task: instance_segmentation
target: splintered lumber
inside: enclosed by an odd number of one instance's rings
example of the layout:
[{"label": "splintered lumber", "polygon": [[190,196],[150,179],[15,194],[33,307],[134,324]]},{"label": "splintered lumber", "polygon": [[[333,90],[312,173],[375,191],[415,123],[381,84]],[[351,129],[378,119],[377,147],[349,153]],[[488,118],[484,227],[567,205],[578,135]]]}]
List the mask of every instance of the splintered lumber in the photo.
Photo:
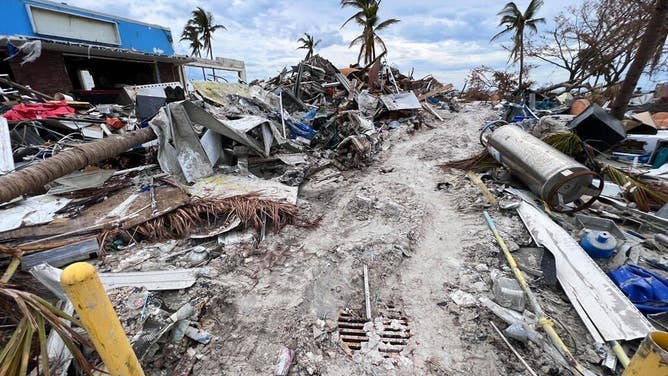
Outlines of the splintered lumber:
[{"label": "splintered lumber", "polygon": [[158,137],[150,127],[120,135],[113,136],[96,141],[75,146],[69,149],[65,150],[50,158],[25,168],[0,177],[0,203],[9,201],[19,196],[39,190],[49,182],[83,168],[91,164],[114,157],[138,145],[152,140]]}]

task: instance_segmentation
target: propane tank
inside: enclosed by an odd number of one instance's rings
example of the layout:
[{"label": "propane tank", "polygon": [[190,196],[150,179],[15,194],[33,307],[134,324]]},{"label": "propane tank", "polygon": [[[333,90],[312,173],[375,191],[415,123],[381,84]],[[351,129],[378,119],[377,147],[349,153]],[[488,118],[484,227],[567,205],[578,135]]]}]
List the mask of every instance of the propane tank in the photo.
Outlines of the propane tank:
[{"label": "propane tank", "polygon": [[[543,199],[556,212],[572,212],[588,207],[599,195],[603,187],[603,179],[583,165],[515,125],[507,124],[491,130],[485,130],[481,136],[481,140],[491,155],[500,163],[509,169],[511,173],[525,183],[532,191]],[[584,194],[591,197],[588,201],[573,208],[565,205],[580,199]],[[599,183],[597,187],[593,183],[594,178],[598,178]]]},{"label": "propane tank", "polygon": [[580,244],[585,251],[593,258],[609,258],[613,253],[617,245],[617,240],[610,233],[603,231],[588,231],[582,239]]}]

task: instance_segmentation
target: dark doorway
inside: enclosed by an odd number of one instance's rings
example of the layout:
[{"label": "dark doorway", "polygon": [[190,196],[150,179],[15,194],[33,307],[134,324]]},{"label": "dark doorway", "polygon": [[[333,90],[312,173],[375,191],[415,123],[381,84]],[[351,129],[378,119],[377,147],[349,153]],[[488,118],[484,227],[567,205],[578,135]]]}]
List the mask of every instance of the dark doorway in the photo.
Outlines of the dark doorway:
[{"label": "dark doorway", "polygon": [[[66,55],[64,57],[67,70],[75,90],[95,89],[96,90],[111,90],[120,88],[124,85],[140,85],[156,83],[155,63],[151,62],[138,62],[101,58],[92,58]],[[86,88],[86,77],[88,77],[88,81],[92,80],[93,87]]]}]

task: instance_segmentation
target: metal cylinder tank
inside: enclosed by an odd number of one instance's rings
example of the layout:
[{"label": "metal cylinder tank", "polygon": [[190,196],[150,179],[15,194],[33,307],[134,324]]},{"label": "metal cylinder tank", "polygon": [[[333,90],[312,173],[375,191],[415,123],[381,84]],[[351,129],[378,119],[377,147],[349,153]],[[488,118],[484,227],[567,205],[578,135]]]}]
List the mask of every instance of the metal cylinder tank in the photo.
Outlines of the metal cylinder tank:
[{"label": "metal cylinder tank", "polygon": [[[560,212],[576,211],[585,208],[595,201],[602,189],[602,179],[596,174],[583,165],[520,128],[512,124],[508,124],[497,128],[482,138],[490,154],[513,174],[528,186],[530,190],[547,202],[553,210]],[[579,199],[585,195],[591,196],[588,202],[572,206],[564,206]],[[599,186],[593,186],[593,180],[598,176]]]}]

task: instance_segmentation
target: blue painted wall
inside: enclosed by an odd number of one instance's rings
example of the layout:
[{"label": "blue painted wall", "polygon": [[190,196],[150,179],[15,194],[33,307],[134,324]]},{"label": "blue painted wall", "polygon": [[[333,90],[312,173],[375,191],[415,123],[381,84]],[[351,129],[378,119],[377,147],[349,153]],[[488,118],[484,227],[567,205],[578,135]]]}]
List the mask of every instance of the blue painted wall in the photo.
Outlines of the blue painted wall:
[{"label": "blue painted wall", "polygon": [[[38,6],[49,9],[59,10],[78,15],[114,22],[118,25],[121,43],[119,47],[153,54],[155,50],[162,50],[164,55],[174,55],[171,32],[167,29],[124,20],[91,12],[81,10],[64,5],[36,0],[0,0],[0,12],[2,16],[0,23],[0,35],[19,35],[29,37],[41,37],[34,33],[30,21],[26,4]],[[66,40],[67,39],[50,36],[43,36],[44,38]],[[87,41],[75,41],[85,43],[92,43]]]}]

